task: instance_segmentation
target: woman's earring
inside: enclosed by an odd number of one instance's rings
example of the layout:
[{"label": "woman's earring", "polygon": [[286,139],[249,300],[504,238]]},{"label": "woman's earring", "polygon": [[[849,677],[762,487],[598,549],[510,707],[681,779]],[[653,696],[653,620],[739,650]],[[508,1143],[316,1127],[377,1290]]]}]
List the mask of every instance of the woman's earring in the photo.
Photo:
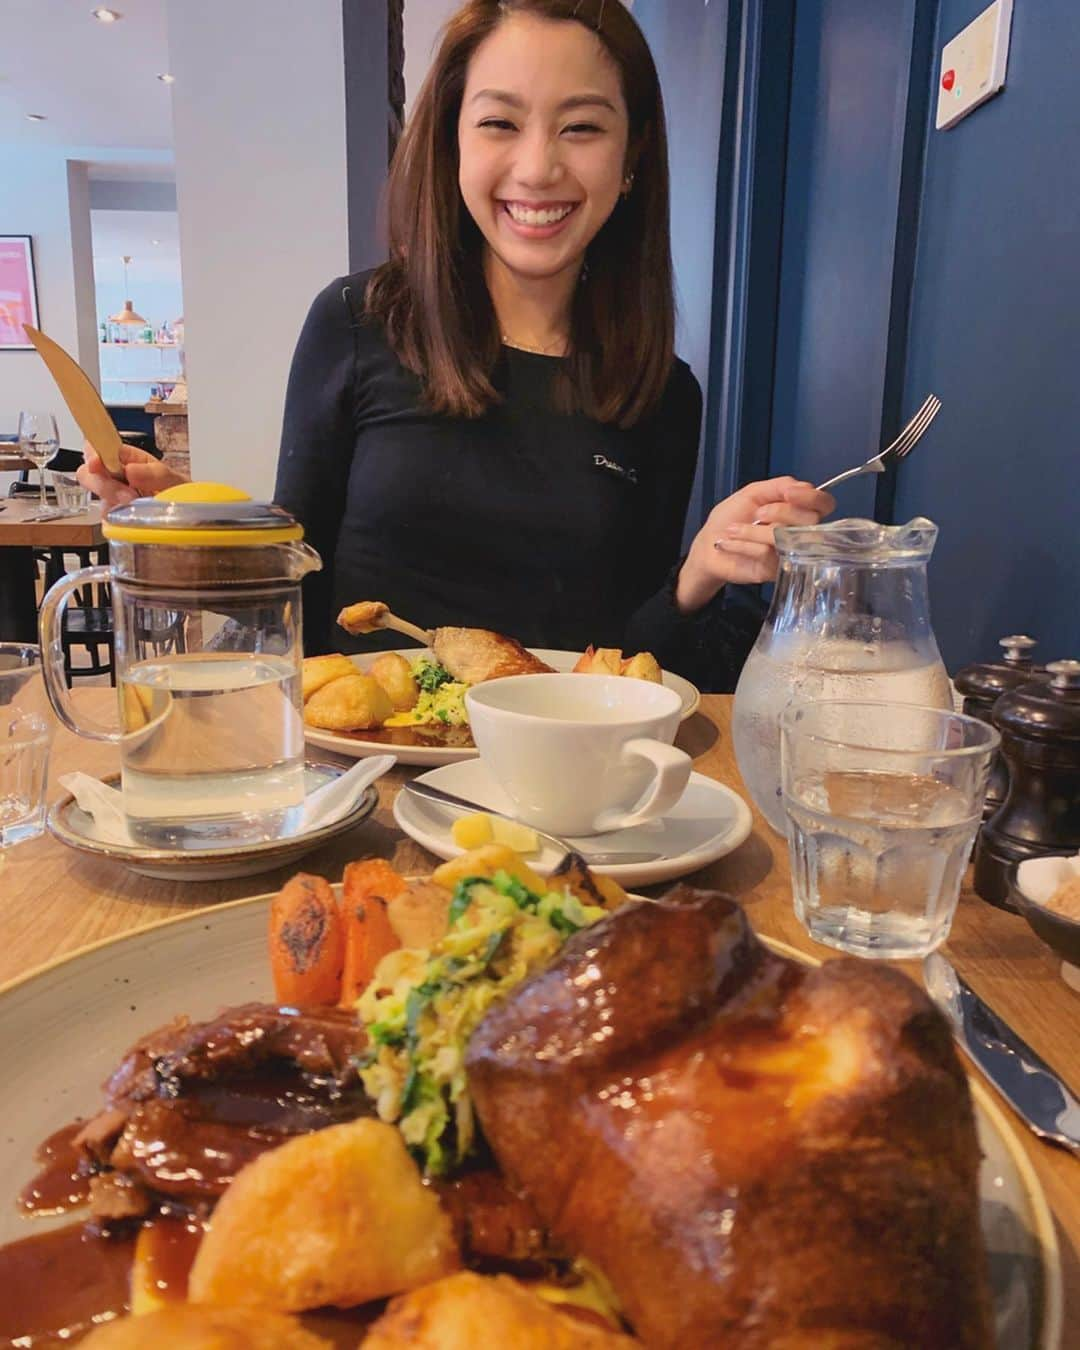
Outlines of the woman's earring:
[{"label": "woman's earring", "polygon": [[624,177],[621,195],[625,197],[629,195],[632,189],[634,181],[634,172],[628,172]]}]

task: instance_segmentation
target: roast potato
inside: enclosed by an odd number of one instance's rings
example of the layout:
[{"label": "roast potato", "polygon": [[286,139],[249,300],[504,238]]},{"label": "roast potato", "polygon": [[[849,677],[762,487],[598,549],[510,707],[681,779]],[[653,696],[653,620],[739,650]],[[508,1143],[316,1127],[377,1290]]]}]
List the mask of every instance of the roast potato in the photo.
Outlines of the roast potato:
[{"label": "roast potato", "polygon": [[349,658],[341,654],[333,654],[306,658],[302,661],[302,696],[304,703],[318,690],[333,680],[356,673],[356,668]]},{"label": "roast potato", "polygon": [[662,673],[659,664],[651,652],[641,652],[622,662],[621,671],[622,676],[637,678],[660,684],[662,680]]},{"label": "roast potato", "polygon": [[310,696],[304,707],[304,720],[308,725],[334,731],[363,730],[379,727],[393,712],[393,704],[382,686],[370,676],[359,673],[352,668],[352,673],[333,679]]},{"label": "roast potato", "polygon": [[151,1345],[156,1350],[330,1350],[330,1342],[303,1329],[295,1319],[275,1313],[252,1309],[217,1307],[197,1307],[189,1304],[175,1303],[145,1315],[126,1317],[97,1327],[81,1342],[86,1350],[144,1350]]},{"label": "roast potato", "polygon": [[368,673],[379,683],[390,699],[395,711],[407,711],[415,706],[419,697],[419,688],[408,661],[398,653],[386,652],[377,656],[368,668]]},{"label": "roast potato", "polygon": [[621,675],[622,653],[620,649],[595,648],[590,644],[573,668],[574,673]]},{"label": "roast potato", "polygon": [[397,1129],[373,1119],[360,1119],[289,1140],[243,1167],[220,1201],[197,1252],[188,1283],[191,1302],[261,1307],[281,1311],[296,1311],[328,1305],[348,1307],[417,1287],[457,1269],[460,1260],[449,1220],[433,1191],[425,1187]]},{"label": "roast potato", "polygon": [[381,1318],[374,1324],[363,1343],[363,1350],[475,1350],[479,1347],[502,1346],[517,1350],[626,1350],[640,1343],[629,1337],[560,1311],[505,1275],[486,1277],[463,1271],[393,1300]]},{"label": "roast potato", "polygon": [[442,864],[433,871],[431,880],[440,886],[452,891],[460,880],[471,877],[489,878],[502,869],[518,879],[534,893],[543,894],[548,890],[547,883],[527,865],[518,853],[503,844],[491,843],[471,850]]}]

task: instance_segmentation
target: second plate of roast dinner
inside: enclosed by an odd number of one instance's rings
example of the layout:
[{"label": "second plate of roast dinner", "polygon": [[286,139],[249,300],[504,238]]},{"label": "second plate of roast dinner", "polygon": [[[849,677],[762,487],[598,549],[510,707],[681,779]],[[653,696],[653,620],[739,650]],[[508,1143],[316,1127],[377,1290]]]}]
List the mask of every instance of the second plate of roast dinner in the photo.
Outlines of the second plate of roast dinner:
[{"label": "second plate of roast dinner", "polygon": [[303,664],[304,735],[312,745],[357,757],[392,750],[402,763],[434,766],[476,757],[465,705],[465,694],[470,685],[506,676],[557,671],[612,675],[661,683],[676,691],[683,701],[682,719],[692,715],[701,701],[696,686],[674,673],[663,671],[650,652],[624,653],[619,649],[590,647],[583,653],[524,648],[516,639],[490,630],[465,627],[443,627],[427,630],[395,616],[382,601],[362,601],[343,609],[337,621],[345,631],[355,636],[387,629],[403,633],[421,643],[421,647],[353,656],[336,653],[306,658]]},{"label": "second plate of roast dinner", "polygon": [[27,1347],[80,1341],[92,1350],[189,1346],[561,1350],[706,1350],[1049,1350],[1060,1296],[1052,1224],[1032,1172],[999,1113],[971,1089],[944,1021],[917,986],[898,971],[848,957],[813,965],[755,936],[741,907],[721,893],[678,886],[658,901],[635,898],[573,857],[546,879],[504,844],[489,844],[411,880],[376,858],[349,864],[341,886],[299,873],[277,895],[221,906],[106,943],[10,986],[0,997],[0,1070],[26,1107],[0,1150],[10,1211],[0,1223],[0,1343]]}]

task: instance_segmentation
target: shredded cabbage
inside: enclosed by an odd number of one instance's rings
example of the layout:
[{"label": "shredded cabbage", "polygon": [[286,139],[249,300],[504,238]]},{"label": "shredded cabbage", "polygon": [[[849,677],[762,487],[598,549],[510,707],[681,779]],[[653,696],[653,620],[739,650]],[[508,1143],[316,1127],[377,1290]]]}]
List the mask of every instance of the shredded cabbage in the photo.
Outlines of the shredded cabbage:
[{"label": "shredded cabbage", "polygon": [[602,908],[585,905],[568,891],[534,892],[504,870],[488,878],[465,878],[454,889],[447,934],[429,952],[402,948],[384,957],[356,1007],[369,1035],[370,1050],[361,1068],[361,1080],[381,1119],[395,1124],[427,1175],[442,1175],[464,1160],[477,1140],[465,1071],[465,1050],[470,1036],[492,1004],[536,970],[548,964],[568,936],[604,916]]}]

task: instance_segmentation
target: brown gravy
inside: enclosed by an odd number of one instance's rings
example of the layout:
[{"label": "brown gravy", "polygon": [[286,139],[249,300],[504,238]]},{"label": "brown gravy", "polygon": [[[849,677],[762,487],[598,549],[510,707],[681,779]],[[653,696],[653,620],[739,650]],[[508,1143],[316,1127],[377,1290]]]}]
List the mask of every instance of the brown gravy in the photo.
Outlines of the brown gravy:
[{"label": "brown gravy", "polygon": [[203,1232],[203,1225],[195,1218],[161,1216],[148,1222],[139,1231],[138,1246],[147,1279],[156,1298],[169,1302],[185,1301],[187,1297],[189,1275]]},{"label": "brown gravy", "polygon": [[82,1128],[82,1122],[77,1121],[57,1131],[43,1142],[35,1152],[35,1159],[42,1168],[23,1189],[18,1200],[18,1206],[24,1212],[37,1215],[59,1214],[85,1205],[89,1197],[90,1172],[85,1154],[73,1147],[73,1140]]},{"label": "brown gravy", "polygon": [[133,1237],[103,1237],[89,1232],[80,1224],[73,1224],[0,1247],[0,1345],[32,1349],[75,1343],[89,1333],[96,1325],[122,1315],[129,1310],[129,1282],[134,1246]]},{"label": "brown gravy", "polygon": [[[0,1347],[33,1350],[77,1343],[99,1324],[130,1312],[130,1284],[136,1240],[132,1235],[105,1237],[76,1223],[0,1247]],[[188,1278],[202,1232],[197,1220],[163,1216],[148,1221],[139,1232],[140,1253],[157,1299],[182,1302],[187,1296]],[[386,1305],[381,1301],[351,1310],[322,1309],[300,1315],[301,1325],[337,1346],[355,1348],[362,1330],[375,1321]]]}]

